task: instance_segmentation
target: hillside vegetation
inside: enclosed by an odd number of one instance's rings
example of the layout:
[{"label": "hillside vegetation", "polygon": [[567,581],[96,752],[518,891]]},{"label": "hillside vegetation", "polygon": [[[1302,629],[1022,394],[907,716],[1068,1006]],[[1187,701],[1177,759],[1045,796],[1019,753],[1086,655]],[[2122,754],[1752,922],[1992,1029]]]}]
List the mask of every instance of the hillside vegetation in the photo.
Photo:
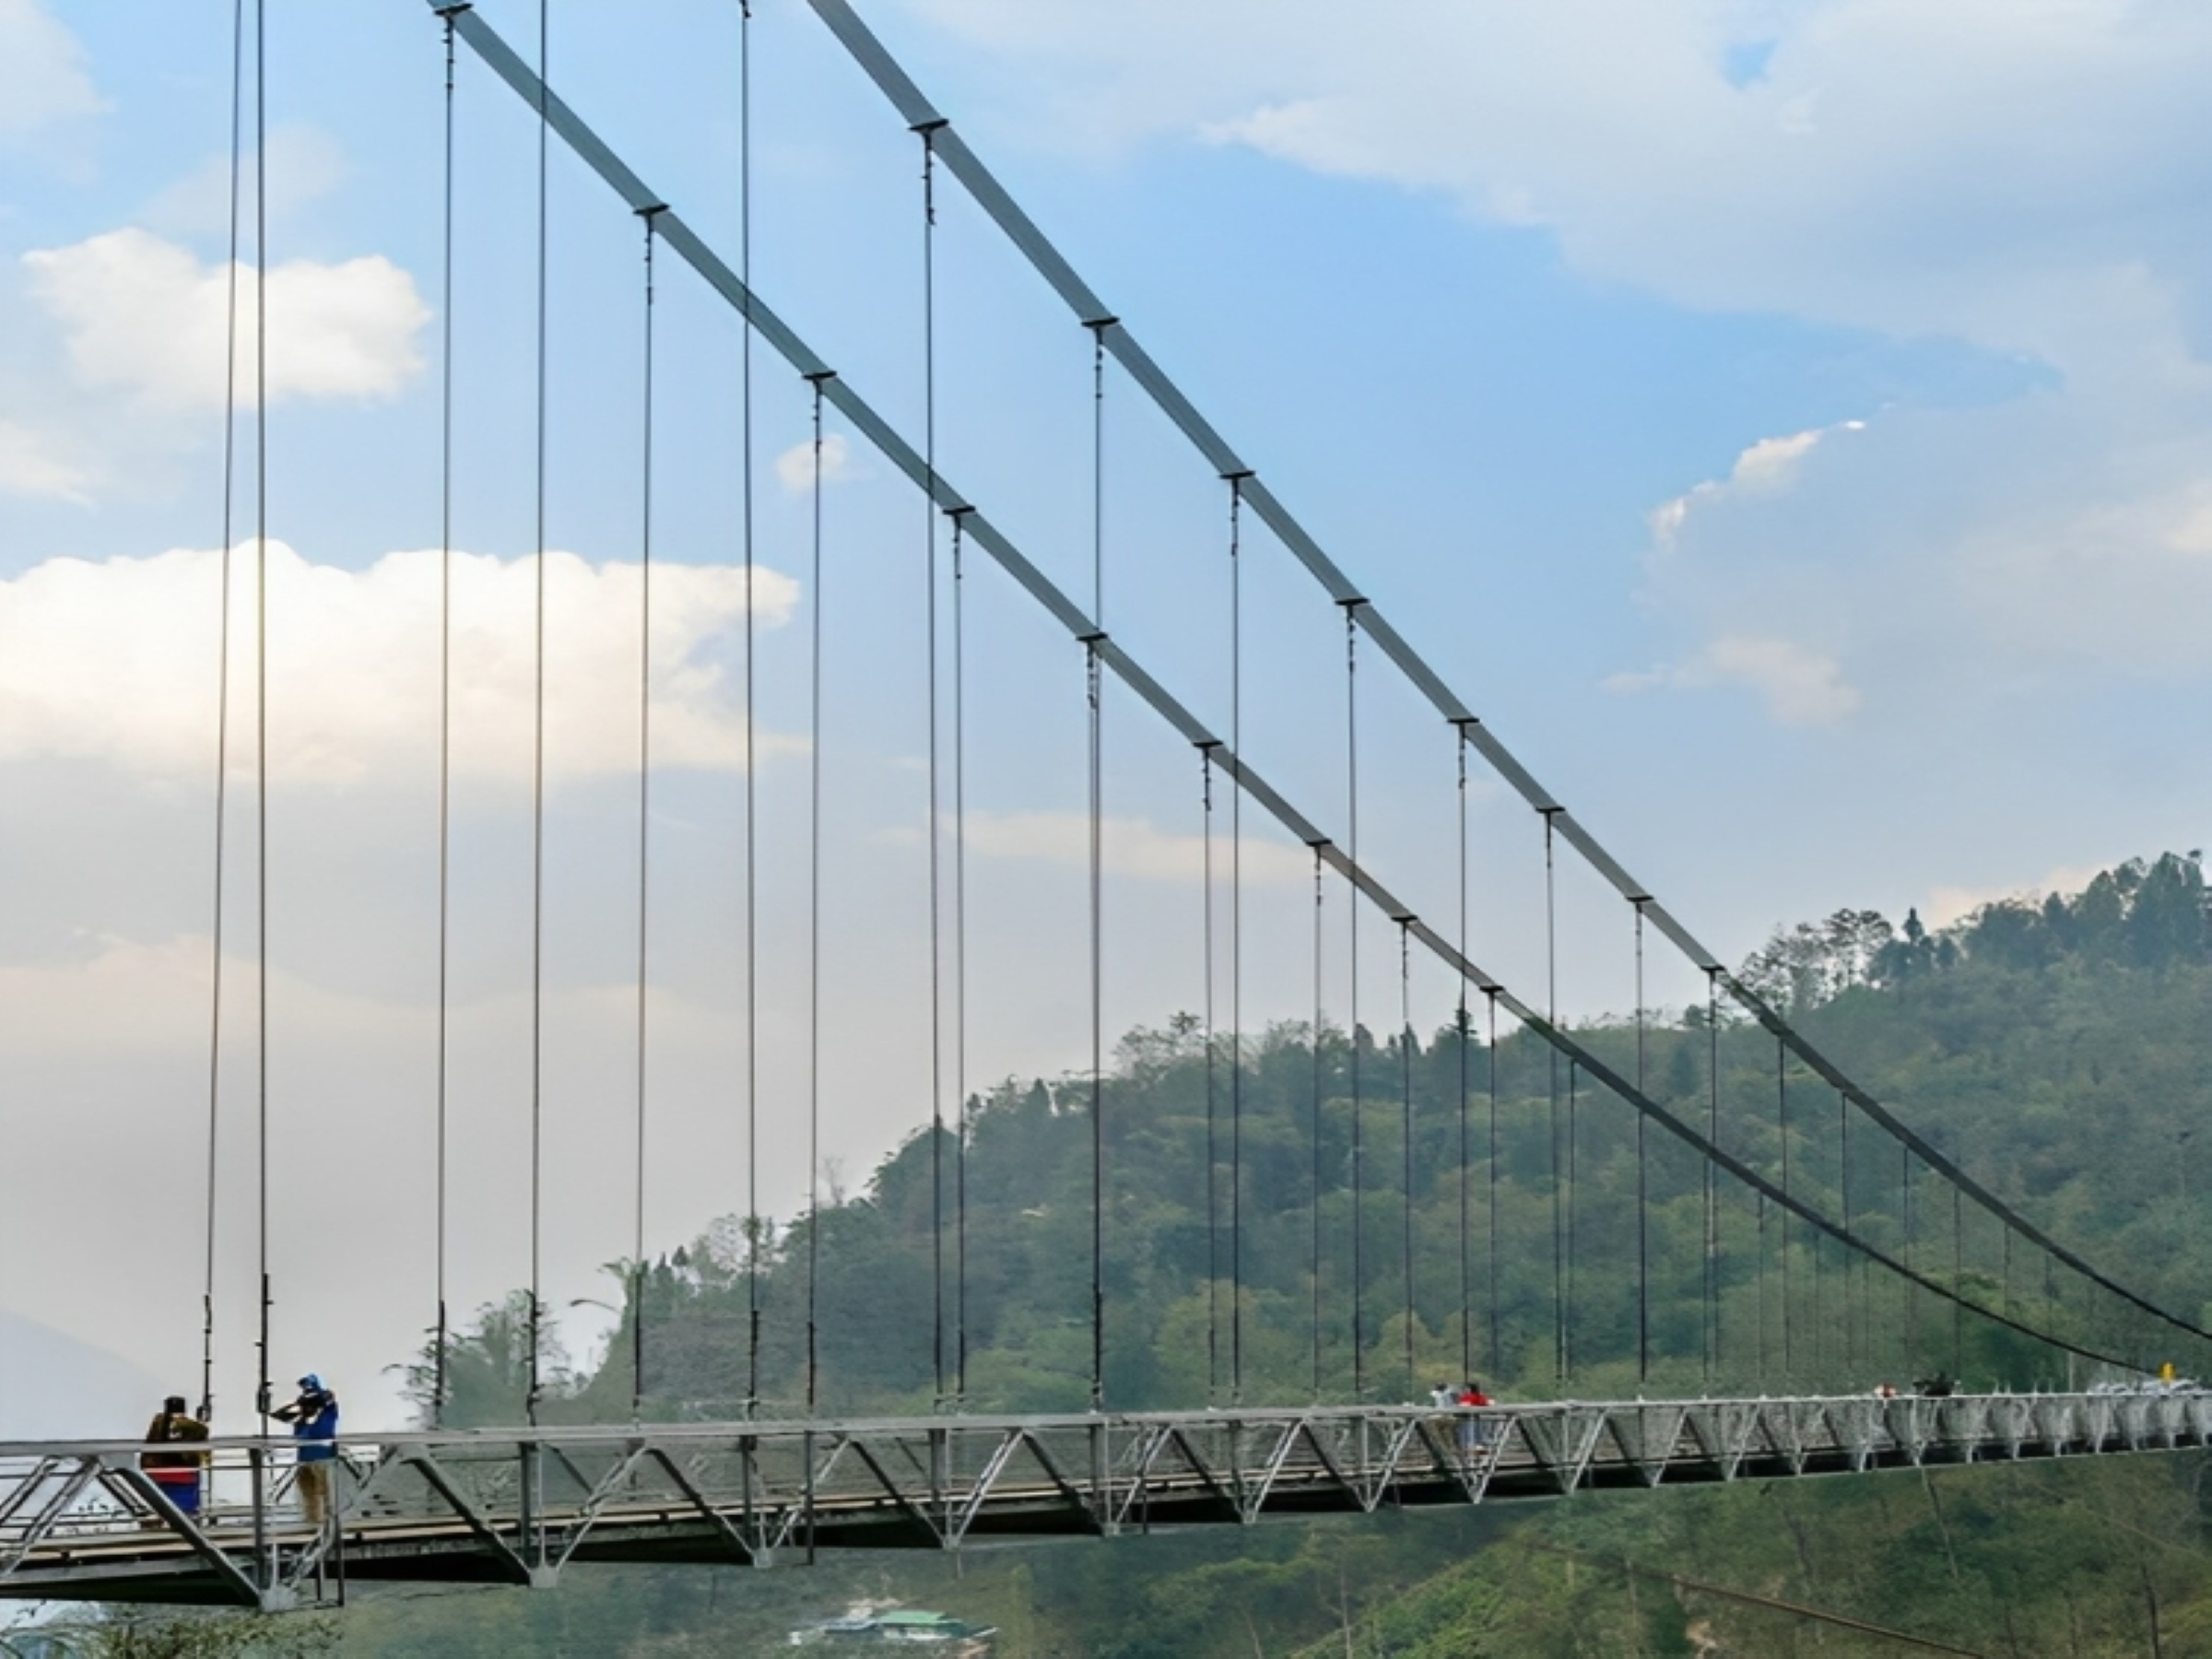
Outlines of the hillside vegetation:
[{"label": "hillside vegetation", "polygon": [[[1663,1135],[1647,1135],[1648,1291],[1640,1308],[1637,1128],[1631,1112],[1519,1032],[1488,1051],[1471,1030],[1404,1036],[1277,1027],[1233,1055],[1188,1018],[1124,1039],[1104,1089],[1109,1405],[1133,1408],[1228,1398],[1230,1299],[1241,1293],[1244,1397],[1297,1403],[1314,1397],[1316,1295],[1322,1396],[1397,1399],[1471,1367],[1506,1398],[1635,1390],[1639,1313],[1651,1331],[1650,1390],[1852,1388],[1955,1368],[1971,1386],[2027,1388],[2065,1379],[2065,1357],[1864,1269],[1725,1185],[1716,1197],[1718,1351],[1709,1313],[1705,1181],[1697,1161]],[[1051,1655],[1867,1654],[1904,1651],[1867,1625],[2000,1654],[2212,1654],[2212,1564],[2202,1549],[2204,1459],[2179,1455],[1617,1497],[1477,1514],[1399,1516],[927,1559],[832,1563],[811,1573],[608,1572],[546,1596],[489,1593],[372,1604],[347,1616],[347,1653],[403,1655],[530,1652],[652,1655],[768,1652],[789,1624],[870,1591],[997,1621],[1005,1653]],[[2212,1067],[2212,928],[2194,854],[2123,865],[2076,896],[1998,903],[1942,932],[1853,911],[1778,935],[1744,971],[1852,1075],[2026,1214],[2117,1277],[2195,1318],[2206,1301],[2206,1095]],[[927,1411],[935,1403],[932,1171],[952,1180],[959,1148],[921,1135],[894,1152],[860,1190],[774,1230],[728,1219],[641,1273],[606,1360],[568,1374],[548,1417],[627,1418],[634,1387],[629,1320],[644,1319],[646,1417],[723,1418],[745,1405],[750,1305],[760,1305],[760,1409],[787,1409],[802,1396],[807,1262],[818,1241],[822,1409]],[[966,1403],[971,1409],[1077,1410],[1088,1399],[1089,1081],[1025,1078],[979,1096],[966,1119]],[[1719,1108],[1723,1145],[1773,1169],[1787,1134],[1795,1191],[1852,1207],[1855,1228],[1991,1305],[2092,1336],[2099,1315],[1967,1219],[1955,1237],[1947,1199],[1846,1146],[1834,1096],[1800,1069],[1777,1077],[1772,1038],[1690,1008],[1642,1032],[1649,1091],[1688,1117]],[[488,1308],[448,1354],[449,1423],[513,1420],[520,1413],[527,1304]],[[1633,1070],[1638,1032],[1618,1021],[1576,1033],[1610,1064]],[[1407,1120],[1412,1124],[1412,1309],[1406,1308]],[[1231,1107],[1241,1117],[1241,1194],[1229,1184]],[[2133,1335],[2132,1359],[2200,1362]],[[427,1408],[429,1355],[410,1373]],[[1241,1262],[1227,1229],[1241,1198]]]}]

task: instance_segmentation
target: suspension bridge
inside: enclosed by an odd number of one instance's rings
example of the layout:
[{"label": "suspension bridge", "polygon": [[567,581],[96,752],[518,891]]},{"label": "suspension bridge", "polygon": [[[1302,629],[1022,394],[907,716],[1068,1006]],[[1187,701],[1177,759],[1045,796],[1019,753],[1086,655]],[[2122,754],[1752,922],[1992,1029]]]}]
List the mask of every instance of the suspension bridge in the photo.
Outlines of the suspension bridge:
[{"label": "suspension bridge", "polygon": [[[733,247],[704,234],[556,90],[546,7],[533,63],[477,6],[430,0],[425,29],[442,31],[446,123],[442,721],[457,665],[451,629],[457,100],[498,99],[535,144],[536,697],[532,864],[533,972],[522,1423],[446,1422],[459,1336],[449,1312],[448,776],[441,771],[434,1310],[422,1384],[428,1428],[337,1438],[332,1517],[309,1525],[288,1440],[221,1433],[206,1443],[205,1503],[184,1510],[127,1441],[0,1444],[0,1597],[228,1603],[266,1608],[341,1596],[351,1581],[553,1583],[571,1561],[728,1562],[2207,1443],[2212,1395],[2154,1386],[2083,1391],[2076,1367],[2138,1378],[2165,1359],[2200,1355],[2207,1331],[2106,1271],[1857,1083],[1712,950],[1506,745],[1140,343],[845,0],[806,0],[911,139],[919,182],[924,390],[917,424],[835,367],[755,283],[748,207]],[[629,1422],[577,1425],[549,1410],[546,1048],[537,949],[545,919],[548,177],[580,168],[642,248],[634,1116],[629,1343]],[[649,1421],[648,1086],[656,372],[671,349],[661,334],[670,285],[682,281],[742,325],[746,1155],[733,1206],[748,1220],[730,1270],[745,1317],[716,1359],[727,1410]],[[912,492],[918,556],[899,610],[926,638],[927,1352],[919,1360],[937,1408],[927,1416],[845,1409],[818,1305],[826,1100],[822,1085],[823,580],[835,536],[823,507],[847,434]],[[998,1412],[971,1385],[972,1284],[989,1266],[969,1228],[969,611],[976,583],[1003,580],[1002,594],[1054,631],[1064,689],[1080,706],[1084,809],[1081,925],[1088,1060],[1056,1090],[1087,1137],[1079,1410]],[[1139,1409],[1114,1394],[1125,1209],[1109,1061],[1109,711],[1194,756],[1204,824],[1205,1397]],[[939,211],[954,192],[1065,309],[1088,382],[1088,589],[940,466],[936,264]],[[805,441],[785,474],[807,503],[804,1085],[772,1100],[759,1074],[753,348],[805,398]],[[1109,616],[1109,400],[1134,397],[1194,455],[1218,504],[1221,610],[1193,673],[1146,615]],[[1269,1147],[1302,1182],[1308,1237],[1258,1217],[1245,862],[1299,861],[1292,914],[1312,928],[1312,1086],[1301,1146]],[[1630,1397],[1577,1400],[1577,1156],[1600,1101],[1634,1163],[1609,1272],[1630,1288],[1607,1378]],[[1540,860],[1517,877],[1543,934],[1535,972],[1519,986],[1485,967],[1470,911],[1469,794],[1474,785],[1517,799],[1540,834]],[[1340,728],[1260,718],[1266,627],[1248,611],[1247,568],[1294,576],[1325,643]],[[1409,850],[1415,830],[1378,819],[1371,768],[1384,716],[1442,734],[1433,764],[1457,841],[1443,856]],[[1561,884],[1594,878],[1634,1012],[1599,1031],[1559,1004]],[[274,1375],[282,1240],[271,1222],[268,1135],[285,1102],[268,1086],[266,973],[257,976],[255,1393]],[[807,1147],[797,1257],[778,1264],[786,1300],[765,1294],[762,1119],[797,1129]],[[233,47],[232,273],[240,268],[241,149],[266,139],[261,6],[241,5]],[[1559,1398],[1472,1406],[1419,1406],[1448,1363],[1463,1379],[1549,1343]],[[1851,1373],[1966,1371],[1970,1331],[2043,1368],[2032,1378],[1987,1378],[1992,1390],[1877,1399]],[[1708,1052],[1698,1087],[1654,1077],[1647,950],[1696,987],[1669,1052]],[[1287,1278],[1310,1295],[1295,1341],[1311,1363],[1264,1362],[1253,1286]],[[258,961],[267,961],[266,582],[257,581]],[[218,1324],[218,1093],[209,1101],[202,1407],[213,1406]],[[1533,1139],[1500,1116],[1501,1053],[1536,1056]],[[265,397],[252,399],[253,536],[241,545],[267,559]],[[1544,1201],[1523,1239],[1498,1198],[1500,1168],[1524,1158]],[[1416,1063],[1456,1063],[1446,1121],[1416,1124]],[[1723,1042],[1769,1066],[1747,1130]],[[1509,1316],[1501,1264],[1528,1256],[1544,1307]],[[1653,1316],[1690,1228],[1688,1324]],[[750,203],[750,36],[739,68],[740,199]],[[1431,1052],[1416,1036],[1417,962],[1445,1033]],[[1399,1034],[1367,1042],[1362,966]],[[1333,1011],[1347,1031],[1348,1081],[1323,1076]],[[265,276],[258,168],[253,258]],[[265,374],[265,319],[244,359]]]}]

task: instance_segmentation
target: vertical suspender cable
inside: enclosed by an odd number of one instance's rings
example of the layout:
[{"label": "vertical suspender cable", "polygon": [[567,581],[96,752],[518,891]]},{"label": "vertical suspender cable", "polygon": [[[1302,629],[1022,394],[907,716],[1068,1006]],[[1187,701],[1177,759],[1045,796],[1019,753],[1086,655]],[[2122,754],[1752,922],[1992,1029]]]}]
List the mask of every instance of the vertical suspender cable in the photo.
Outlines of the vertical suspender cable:
[{"label": "vertical suspender cable", "polygon": [[[1470,1230],[1470,1051],[1472,1039],[1467,995],[1468,981],[1464,973],[1459,977],[1456,1016],[1458,1075],[1458,1260],[1461,1347],[1460,1382],[1474,1378]],[[1468,782],[1465,725],[1454,727],[1457,772],[1459,923],[1458,950],[1463,961],[1467,959],[1469,947]]]},{"label": "vertical suspender cable", "polygon": [[1952,1286],[1955,1294],[1951,1300],[1952,1357],[1950,1377],[1960,1379],[1962,1369],[1963,1319],[1964,1304],[1958,1293],[1963,1288],[1963,1218],[1962,1195],[1959,1187],[1952,1186],[1954,1240]]},{"label": "vertical suspender cable", "polygon": [[2000,1308],[2009,1316],[2013,1307],[2012,1282],[2013,1253],[2013,1230],[2007,1226],[2000,1226],[2000,1243],[2002,1252]]},{"label": "vertical suspender cable", "polygon": [[[1783,1376],[1794,1376],[1790,1213],[1785,1210],[1779,1216],[1781,1334]],[[1777,1041],[1777,1123],[1782,1191],[1786,1197],[1791,1192],[1791,1162],[1787,1104],[1787,1050]]]},{"label": "vertical suspender cable", "polygon": [[[529,1305],[525,1415],[535,1425],[543,1389],[543,1111],[544,1039],[543,1003],[547,594],[547,404],[549,124],[541,96],[537,141],[535,279],[534,650],[531,902],[531,1026],[529,1194]],[[549,83],[549,0],[539,0],[539,81],[541,88]]]},{"label": "vertical suspender cable", "polygon": [[429,1424],[442,1428],[449,1386],[450,1322],[448,1312],[450,1126],[449,1123],[451,979],[451,741],[453,507],[453,497],[454,182],[456,56],[453,14],[444,16],[444,115],[441,380],[441,490],[438,864],[438,992],[435,1120],[435,1306]]},{"label": "vertical suspender cable", "polygon": [[1403,1147],[1402,1278],[1406,1399],[1418,1398],[1416,1342],[1415,1338],[1416,1287],[1414,1202],[1415,1194],[1415,1116],[1413,1081],[1413,1062],[1416,1041],[1410,1006],[1410,923],[1401,920],[1401,1023],[1399,1041],[1401,1081],[1401,1130]]},{"label": "vertical suspender cable", "polygon": [[1577,1294],[1579,1195],[1579,1062],[1569,1062],[1565,1127],[1565,1289],[1561,1308],[1559,1334],[1561,1376],[1571,1379],[1573,1373],[1573,1323]]},{"label": "vertical suspender cable", "polygon": [[[1649,1192],[1648,1117],[1640,1112],[1635,1122],[1637,1273],[1637,1346],[1639,1383],[1648,1382],[1650,1374],[1650,1310],[1651,1304]],[[1636,1084],[1639,1095],[1647,1093],[1647,1027],[1644,967],[1644,904],[1641,899],[1634,905],[1635,935]]]},{"label": "vertical suspender cable", "polygon": [[1769,1250],[1768,1201],[1762,1191],[1756,1195],[1756,1321],[1755,1368],[1762,1387],[1767,1380],[1767,1363]]},{"label": "vertical suspender cable", "polygon": [[214,1341],[217,1253],[226,875],[229,805],[230,610],[234,538],[237,401],[238,294],[243,69],[244,0],[233,0],[223,468],[217,721],[206,1159],[205,1175],[203,1313],[199,1418],[210,1421],[214,1405]]},{"label": "vertical suspender cable", "polygon": [[1502,1359],[1500,1248],[1501,1229],[1499,1207],[1500,1112],[1500,1086],[1497,1018],[1498,992],[1494,987],[1486,991],[1488,1005],[1488,1112],[1487,1278],[1489,1368],[1494,1374],[1502,1374]]},{"label": "vertical suspender cable", "polygon": [[1900,1204],[1902,1232],[1902,1258],[1909,1274],[1903,1282],[1906,1304],[1904,1326],[1906,1368],[1910,1369],[1918,1363],[1920,1291],[1917,1278],[1911,1276],[1915,1229],[1912,1199],[1912,1154],[1909,1146],[1900,1146]]},{"label": "vertical suspender cable", "polygon": [[[1357,886],[1347,873],[1349,940],[1349,1071],[1351,1119],[1352,1353],[1355,1398],[1364,1401],[1366,1394],[1364,1340],[1363,1114],[1359,1010],[1359,924],[1360,906]],[[1347,765],[1349,866],[1359,867],[1357,646],[1356,601],[1344,603],[1347,648]]]},{"label": "vertical suspender cable", "polygon": [[[1852,1201],[1848,1099],[1839,1090],[1837,1095],[1839,1149],[1839,1188],[1842,1228],[1847,1234],[1853,1230]],[[1841,1259],[1843,1276],[1841,1312],[1845,1369],[1855,1375],[1857,1365],[1856,1334],[1853,1319],[1852,1287],[1856,1267],[1854,1253],[1845,1252]]]},{"label": "vertical suspender cable", "polygon": [[652,622],[654,390],[654,261],[656,210],[644,211],[642,382],[640,565],[641,583],[639,714],[638,865],[635,1019],[635,1124],[631,1316],[632,1362],[631,1411],[633,1421],[641,1419],[645,1391],[647,1265],[644,1255],[648,1157],[649,982]]},{"label": "vertical suspender cable", "polygon": [[1209,1406],[1218,1403],[1219,1287],[1218,1147],[1218,1031],[1217,1028],[1212,769],[1212,745],[1200,745],[1202,765],[1202,893],[1204,908],[1202,943],[1205,984],[1203,1005],[1205,1051],[1205,1204],[1206,1230],[1207,1396]]},{"label": "vertical suspender cable", "polygon": [[820,1211],[821,930],[822,770],[821,754],[824,620],[825,598],[823,589],[824,393],[828,371],[812,374],[810,591],[812,595],[809,665],[808,963],[806,993],[808,1018],[807,1106],[808,1126],[808,1218],[805,1381],[806,1410],[811,1417],[819,1404],[819,1273],[822,1218]]},{"label": "vertical suspender cable", "polygon": [[[746,1159],[747,1180],[746,1247],[747,1354],[745,1417],[756,1416],[759,1401],[761,1342],[760,1273],[764,1226],[759,1208],[759,1130],[757,762],[755,700],[758,629],[756,599],[753,372],[753,327],[748,316],[741,328],[740,395],[741,533],[744,565],[744,794]],[[739,256],[741,282],[751,292],[752,203],[751,199],[750,3],[741,0],[739,16],[738,88],[739,147]]]},{"label": "vertical suspender cable", "polygon": [[[940,723],[937,508],[926,491],[924,498],[926,657],[928,900],[929,912],[930,1011],[932,1353],[935,1409],[943,1410],[947,1393],[945,1234],[945,1080],[940,799]],[[922,256],[924,469],[935,488],[936,450],[935,296],[935,127],[921,130],[923,218]]]},{"label": "vertical suspender cable", "polygon": [[1312,1164],[1310,1185],[1312,1326],[1312,1393],[1317,1403],[1323,1394],[1324,1311],[1324,1260],[1322,1204],[1324,1175],[1324,877],[1322,847],[1317,842],[1313,848],[1312,1020],[1311,1033],[1312,1080],[1310,1147]]},{"label": "vertical suspender cable", "polygon": [[[1567,1372],[1566,1218],[1560,1136],[1561,1126],[1558,1050],[1552,1046],[1547,1053],[1549,1085],[1549,1153],[1550,1157],[1555,1379],[1564,1382]],[[1547,1020],[1554,1029],[1558,1028],[1555,825],[1556,808],[1543,812],[1544,828]]]},{"label": "vertical suspender cable", "polygon": [[[1703,1163],[1704,1281],[1707,1335],[1704,1372],[1709,1384],[1720,1361],[1721,1326],[1719,1269],[1719,1223],[1717,1208],[1716,1170],[1709,1160]],[[1710,1145],[1719,1147],[1721,1090],[1718,989],[1719,969],[1709,969],[1707,1018],[1709,1092],[1707,1137]]]},{"label": "vertical suspender cable", "polygon": [[1091,1409],[1104,1409],[1104,1194],[1102,945],[1103,734],[1102,729],[1102,665],[1099,646],[1103,634],[1105,381],[1104,321],[1093,326],[1093,628],[1098,631],[1085,643],[1088,722],[1088,952],[1090,1018],[1091,1240]]},{"label": "vertical suspender cable", "polygon": [[950,554],[952,592],[953,806],[954,1022],[953,1060],[958,1133],[955,1143],[955,1402],[965,1406],[968,1353],[967,1164],[970,1122],[966,1079],[967,1008],[966,985],[965,732],[963,511],[953,513]]},{"label": "vertical suspender cable", "polygon": [[[1241,788],[1231,790],[1230,806],[1230,1230],[1231,1277],[1230,1299],[1230,1369],[1232,1403],[1241,1404],[1243,1395],[1242,1287],[1243,1253],[1241,1159],[1243,1118],[1243,1057],[1241,1014]],[[1242,475],[1230,477],[1230,724],[1232,751],[1241,757],[1241,541]]]},{"label": "vertical suspender cable", "polygon": [[267,658],[267,519],[266,365],[267,343],[265,0],[255,0],[255,529],[256,548],[255,673],[256,677],[257,1089],[259,1308],[257,1406],[266,1409],[271,1394],[271,1328],[273,1300],[270,1272],[270,1120],[268,1011],[269,1004]]}]

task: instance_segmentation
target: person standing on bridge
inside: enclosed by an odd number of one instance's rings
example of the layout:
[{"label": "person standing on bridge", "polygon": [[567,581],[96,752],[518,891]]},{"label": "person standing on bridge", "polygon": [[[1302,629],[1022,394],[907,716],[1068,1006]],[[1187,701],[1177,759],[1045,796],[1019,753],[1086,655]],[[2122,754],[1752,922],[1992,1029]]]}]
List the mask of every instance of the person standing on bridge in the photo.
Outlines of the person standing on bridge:
[{"label": "person standing on bridge", "polygon": [[1482,1390],[1478,1382],[1469,1380],[1458,1396],[1456,1403],[1465,1415],[1460,1425],[1460,1446],[1463,1453],[1470,1457],[1479,1457],[1487,1453],[1488,1442],[1488,1423],[1473,1413],[1494,1403]]},{"label": "person standing on bridge", "polygon": [[319,1374],[311,1372],[300,1378],[300,1394],[292,1403],[277,1407],[269,1415],[291,1424],[293,1436],[298,1442],[296,1485],[307,1523],[319,1531],[327,1524],[330,1508],[330,1480],[339,1424],[339,1405],[335,1394],[325,1386]]},{"label": "person standing on bridge", "polygon": [[[197,1514],[200,1505],[202,1469],[207,1458],[205,1451],[150,1451],[140,1455],[140,1467],[178,1511],[188,1516]],[[161,1412],[151,1420],[145,1439],[153,1445],[204,1441],[209,1437],[207,1424],[188,1413],[185,1398],[173,1395],[166,1399]]]}]

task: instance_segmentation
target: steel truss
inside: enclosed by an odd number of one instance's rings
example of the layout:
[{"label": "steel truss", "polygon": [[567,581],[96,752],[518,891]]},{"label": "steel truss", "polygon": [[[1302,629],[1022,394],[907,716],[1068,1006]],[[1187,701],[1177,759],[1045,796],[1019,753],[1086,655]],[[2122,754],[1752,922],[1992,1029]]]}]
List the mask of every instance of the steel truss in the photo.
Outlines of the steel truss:
[{"label": "steel truss", "polygon": [[550,1588],[571,1561],[803,1564],[823,1549],[956,1549],[978,1541],[1135,1534],[1151,1528],[1559,1497],[1589,1488],[1626,1488],[1847,1474],[1933,1465],[2162,1451],[2212,1445],[2212,1393],[1547,1403],[1464,1411],[1403,1406],[481,1430],[345,1438],[332,1480],[334,1520],[319,1530],[300,1519],[289,1441],[214,1440],[202,1513],[186,1515],[139,1467],[139,1442],[0,1443],[0,1597],[237,1605],[274,1610],[342,1594],[347,1581],[492,1583]]}]

